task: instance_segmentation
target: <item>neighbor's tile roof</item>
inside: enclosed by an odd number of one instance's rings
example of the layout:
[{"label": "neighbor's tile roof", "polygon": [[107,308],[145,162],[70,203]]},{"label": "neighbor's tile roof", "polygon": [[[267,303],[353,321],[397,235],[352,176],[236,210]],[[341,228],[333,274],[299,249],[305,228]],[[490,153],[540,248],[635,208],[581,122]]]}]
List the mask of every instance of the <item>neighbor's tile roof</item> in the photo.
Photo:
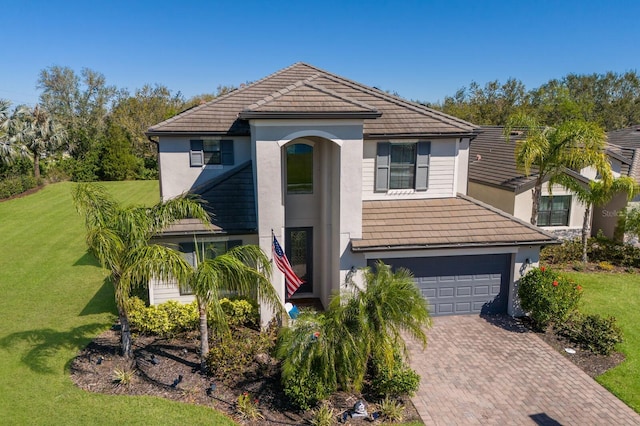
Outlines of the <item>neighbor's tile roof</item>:
[{"label": "neighbor's tile roof", "polygon": [[[508,143],[503,133],[504,128],[497,126],[487,126],[477,129],[479,135],[470,142],[469,172],[469,181],[485,184],[519,192],[532,188],[537,176],[537,169],[532,167],[530,176],[525,175],[523,171],[517,168],[515,158],[516,143],[524,137],[523,132],[513,131]],[[622,174],[628,174],[632,156],[610,142],[607,147],[607,154],[611,157],[615,158],[622,162]],[[571,175],[579,177],[578,173]]]},{"label": "neighbor's tile roof", "polygon": [[460,195],[456,198],[380,201],[363,201],[363,235],[361,240],[352,240],[352,250],[357,251],[365,251],[399,249],[416,249],[454,247],[458,248],[493,245],[497,246],[552,243],[557,241],[556,237],[532,225],[526,223],[490,206],[468,197]]},{"label": "neighbor's tile roof", "polygon": [[609,143],[620,148],[622,155],[631,159],[632,166],[628,174],[640,182],[640,125],[635,125],[630,127],[613,131],[607,133]]},{"label": "neighbor's tile roof", "polygon": [[[473,134],[474,126],[470,123],[443,113],[344,78],[304,63],[297,63],[260,80],[199,106],[195,107],[152,127],[148,131],[149,135],[214,133],[231,134],[249,134],[249,122],[238,117],[240,113],[254,109],[266,108],[270,105],[285,111],[330,112],[348,112],[354,108],[361,108],[382,113],[382,117],[364,119],[364,134],[370,136],[464,134]],[[288,89],[293,85],[297,85],[301,91]],[[276,100],[275,93],[280,93],[280,100]]]}]

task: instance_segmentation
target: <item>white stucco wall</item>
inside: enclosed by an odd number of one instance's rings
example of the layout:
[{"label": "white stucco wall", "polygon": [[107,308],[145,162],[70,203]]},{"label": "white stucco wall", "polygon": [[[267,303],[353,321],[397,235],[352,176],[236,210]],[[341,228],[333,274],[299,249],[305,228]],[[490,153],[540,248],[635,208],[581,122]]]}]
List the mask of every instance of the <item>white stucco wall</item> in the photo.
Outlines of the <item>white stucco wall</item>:
[{"label": "white stucco wall", "polygon": [[[194,135],[186,137],[159,137],[160,184],[163,200],[173,198],[194,187],[198,186],[219,175],[251,159],[251,139],[247,137],[219,137]],[[190,167],[190,141],[194,139],[230,139],[234,141],[234,165],[207,165],[200,167]]]}]

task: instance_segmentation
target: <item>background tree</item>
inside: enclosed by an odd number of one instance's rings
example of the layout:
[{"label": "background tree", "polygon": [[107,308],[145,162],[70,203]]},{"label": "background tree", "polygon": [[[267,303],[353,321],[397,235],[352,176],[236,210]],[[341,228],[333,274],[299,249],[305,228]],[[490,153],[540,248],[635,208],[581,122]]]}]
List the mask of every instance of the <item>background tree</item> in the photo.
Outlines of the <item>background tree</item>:
[{"label": "background tree", "polygon": [[116,87],[107,85],[104,75],[100,73],[87,68],[82,69],[79,76],[69,67],[54,66],[41,70],[36,87],[42,90],[40,101],[43,108],[50,112],[53,119],[67,130],[68,142],[67,150],[77,159],[81,159],[94,147],[106,129],[106,119],[112,103],[117,93]]},{"label": "background tree", "polygon": [[186,277],[178,283],[183,287],[191,289],[195,295],[198,305],[200,324],[200,346],[201,368],[204,372],[206,368],[206,358],[209,351],[208,314],[210,312],[220,335],[228,334],[228,326],[225,315],[219,300],[230,293],[244,297],[251,298],[272,308],[273,312],[279,315],[285,313],[282,303],[270,281],[271,271],[271,264],[269,259],[259,247],[254,245],[246,245],[235,247],[225,253],[218,255],[213,254],[206,248],[206,244],[199,244],[196,239],[196,265],[191,267]]},{"label": "background tree", "polygon": [[115,202],[103,186],[83,183],[74,187],[72,195],[77,209],[84,216],[87,233],[86,240],[90,251],[109,272],[109,279],[114,287],[115,298],[121,329],[121,347],[123,356],[132,358],[131,335],[127,311],[131,288],[136,285],[146,286],[152,278],[167,281],[175,279],[183,283],[189,274],[188,264],[178,252],[168,247],[150,243],[151,237],[169,225],[183,218],[196,218],[204,223],[209,224],[209,216],[199,203],[192,198],[178,197],[152,207],[122,206]]},{"label": "background tree", "polygon": [[33,162],[34,176],[36,180],[40,179],[40,157],[55,153],[58,148],[66,139],[66,133],[63,128],[56,123],[45,110],[37,104],[32,110],[24,106],[18,107],[7,121],[7,132],[14,151],[28,152]]},{"label": "background tree", "polygon": [[591,231],[591,225],[593,212],[593,208],[597,206],[602,206],[606,204],[616,195],[620,193],[625,193],[629,201],[640,192],[640,189],[633,178],[625,176],[610,180],[592,180],[586,185],[566,175],[560,177],[558,183],[571,191],[586,206],[583,220],[582,235],[582,260],[585,265],[588,261],[588,252],[587,254],[588,241]]},{"label": "background tree", "polygon": [[525,114],[517,114],[510,117],[504,129],[504,135],[508,143],[512,131],[516,130],[524,132],[524,137],[516,142],[516,164],[528,176],[535,173],[535,182],[532,194],[531,224],[536,225],[537,221],[543,183],[548,181],[549,187],[558,182],[565,173],[566,169],[577,171],[589,166],[594,167],[603,178],[606,184],[610,184],[611,169],[605,154],[606,136],[604,130],[596,124],[578,120],[566,121],[555,127],[544,126],[536,119]]}]

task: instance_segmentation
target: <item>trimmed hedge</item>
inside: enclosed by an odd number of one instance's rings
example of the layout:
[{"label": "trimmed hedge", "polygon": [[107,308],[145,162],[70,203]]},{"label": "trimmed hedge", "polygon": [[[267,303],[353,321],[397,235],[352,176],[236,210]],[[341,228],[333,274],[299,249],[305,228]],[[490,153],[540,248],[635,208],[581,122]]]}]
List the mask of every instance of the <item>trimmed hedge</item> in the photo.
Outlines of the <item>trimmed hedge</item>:
[{"label": "trimmed hedge", "polygon": [[[603,237],[593,237],[588,240],[587,254],[590,262],[598,263],[603,262],[607,262],[612,265],[626,267],[640,267],[640,248],[608,239]],[[544,247],[541,252],[540,259],[543,264],[565,264],[569,263],[580,262],[582,258],[582,246],[580,240],[564,241],[561,245],[553,245]]]}]

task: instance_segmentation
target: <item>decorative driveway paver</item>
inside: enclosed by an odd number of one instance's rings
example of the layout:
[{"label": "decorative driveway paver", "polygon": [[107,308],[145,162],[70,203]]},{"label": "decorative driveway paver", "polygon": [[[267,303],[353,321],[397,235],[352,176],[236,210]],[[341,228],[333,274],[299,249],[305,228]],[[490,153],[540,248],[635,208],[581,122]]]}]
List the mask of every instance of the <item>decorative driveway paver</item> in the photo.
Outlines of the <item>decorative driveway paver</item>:
[{"label": "decorative driveway paver", "polygon": [[500,326],[501,317],[487,318],[471,315],[434,318],[434,327],[428,332],[429,340],[426,351],[411,342],[411,365],[422,377],[419,391],[412,400],[426,425],[606,425],[640,425],[640,416],[534,334],[517,327]]}]

